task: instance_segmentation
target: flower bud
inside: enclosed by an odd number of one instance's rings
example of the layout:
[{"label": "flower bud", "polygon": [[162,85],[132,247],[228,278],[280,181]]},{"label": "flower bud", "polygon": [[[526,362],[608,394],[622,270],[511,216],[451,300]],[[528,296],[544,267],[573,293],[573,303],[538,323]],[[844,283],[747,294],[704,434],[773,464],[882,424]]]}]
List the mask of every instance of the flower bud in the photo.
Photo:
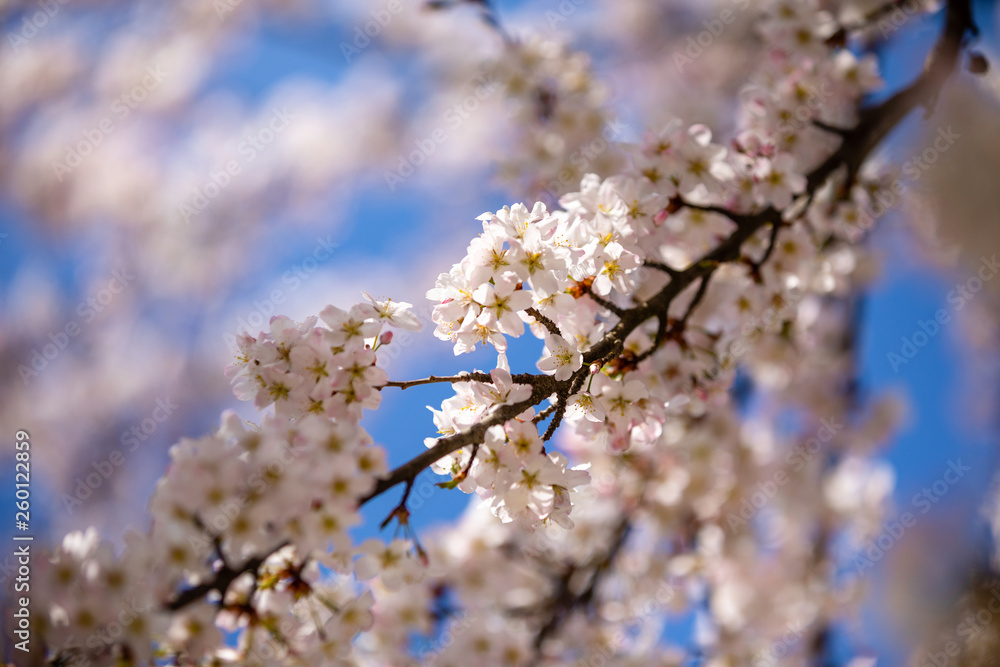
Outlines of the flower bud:
[{"label": "flower bud", "polygon": [[968,66],[968,71],[973,74],[978,75],[983,75],[989,72],[989,63],[986,57],[981,53],[977,51],[969,53]]},{"label": "flower bud", "polygon": [[379,341],[380,345],[388,345],[391,341],[393,337],[393,331],[387,331],[380,335]]}]

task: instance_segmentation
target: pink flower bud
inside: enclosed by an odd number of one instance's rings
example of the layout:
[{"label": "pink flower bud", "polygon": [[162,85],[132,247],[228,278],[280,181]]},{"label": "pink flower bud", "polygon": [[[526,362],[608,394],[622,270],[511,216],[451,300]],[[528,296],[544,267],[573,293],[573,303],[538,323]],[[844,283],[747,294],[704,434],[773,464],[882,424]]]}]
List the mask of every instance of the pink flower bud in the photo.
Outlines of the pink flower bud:
[{"label": "pink flower bud", "polygon": [[380,335],[379,341],[381,345],[388,345],[391,341],[393,337],[393,331],[387,331]]},{"label": "pink flower bud", "polygon": [[601,369],[603,365],[597,362],[595,362],[590,365],[590,374],[594,375],[598,373]]}]

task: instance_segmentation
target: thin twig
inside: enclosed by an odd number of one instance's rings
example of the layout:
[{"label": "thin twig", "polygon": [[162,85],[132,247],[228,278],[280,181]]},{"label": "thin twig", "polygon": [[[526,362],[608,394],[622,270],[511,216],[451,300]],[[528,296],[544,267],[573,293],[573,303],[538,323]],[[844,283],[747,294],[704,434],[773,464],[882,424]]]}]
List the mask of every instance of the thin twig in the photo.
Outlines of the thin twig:
[{"label": "thin twig", "polygon": [[408,517],[408,511],[406,504],[409,496],[415,483],[415,478],[406,481],[406,486],[400,501],[397,505],[380,524],[380,529],[384,529],[394,517],[399,519],[401,524],[405,524]]},{"label": "thin twig", "polygon": [[201,599],[214,591],[218,591],[223,598],[232,582],[241,575],[248,572],[256,573],[264,562],[273,554],[288,545],[288,541],[284,540],[264,555],[250,558],[240,565],[233,567],[225,565],[217,571],[212,579],[180,592],[177,596],[163,605],[167,611],[177,611]]},{"label": "thin twig", "polygon": [[678,195],[675,200],[679,205],[697,211],[722,215],[728,218],[738,226],[753,223],[754,216],[752,215],[738,213],[717,205],[701,205],[690,202],[684,199]]},{"label": "thin twig", "polygon": [[707,291],[709,283],[715,272],[711,271],[701,278],[697,291],[688,306],[685,313],[678,322],[674,325],[673,329],[678,335],[683,333],[687,323],[693,312],[703,299]]},{"label": "thin twig", "polygon": [[492,378],[488,373],[478,372],[466,373],[454,376],[431,376],[422,379],[407,381],[388,381],[382,387],[395,387],[404,390],[410,387],[429,384],[440,383],[479,382],[484,382],[488,383],[492,382]]},{"label": "thin twig", "polygon": [[816,127],[823,130],[841,137],[847,136],[850,132],[850,128],[843,128],[831,125],[818,119],[814,119],[810,122]]},{"label": "thin twig", "polygon": [[557,325],[550,319],[539,312],[536,308],[532,307],[527,309],[525,312],[545,327],[551,334],[562,337],[562,334]]},{"label": "thin twig", "polygon": [[775,222],[772,226],[768,245],[761,259],[757,261],[747,261],[751,271],[752,276],[756,282],[760,283],[762,279],[760,271],[763,266],[771,256],[775,248],[782,224]]},{"label": "thin twig", "polygon": [[551,405],[540,412],[532,419],[532,422],[537,424],[538,423],[546,418],[556,410],[558,403],[554,403],[556,404]]},{"label": "thin twig", "polygon": [[610,311],[620,318],[624,316],[626,310],[618,306],[609,300],[599,296],[591,291],[588,294],[598,305]]},{"label": "thin twig", "polygon": [[662,262],[646,259],[643,264],[647,267],[656,269],[665,273],[672,278],[674,278],[680,275],[681,271],[674,269]]},{"label": "thin twig", "polygon": [[542,438],[543,443],[549,441],[560,424],[566,410],[567,406],[565,397],[560,396],[555,406],[556,408],[555,413],[552,420],[549,424]]}]

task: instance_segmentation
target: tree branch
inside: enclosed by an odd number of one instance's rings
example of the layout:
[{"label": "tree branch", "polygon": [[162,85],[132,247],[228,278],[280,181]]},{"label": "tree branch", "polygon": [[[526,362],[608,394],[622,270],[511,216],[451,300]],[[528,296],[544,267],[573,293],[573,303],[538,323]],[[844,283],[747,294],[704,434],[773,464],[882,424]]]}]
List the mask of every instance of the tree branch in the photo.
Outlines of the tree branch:
[{"label": "tree branch", "polygon": [[514,404],[500,406],[488,417],[466,431],[442,438],[432,447],[390,472],[388,476],[379,480],[374,490],[367,496],[360,500],[359,506],[363,505],[375,497],[398,484],[414,478],[423,470],[440,459],[466,446],[483,442],[487,430],[494,425],[501,424],[543,401],[558,390],[559,383],[552,377],[545,375],[532,376],[532,393],[529,398]]},{"label": "tree branch", "polygon": [[390,381],[385,383],[380,389],[386,387],[396,387],[404,390],[410,387],[429,384],[440,383],[447,383],[470,382],[475,381],[489,383],[493,381],[491,376],[487,373],[479,372],[473,372],[452,376],[431,376],[421,379],[409,381]]},{"label": "tree branch", "polygon": [[[567,380],[559,382],[547,375],[521,374],[514,381],[534,386],[531,397],[515,405],[503,406],[486,419],[467,431],[441,439],[431,448],[390,472],[361,504],[402,482],[414,477],[426,467],[457,450],[482,440],[488,427],[501,423],[566,387],[572,387],[581,373],[589,373],[589,364],[618,356],[628,335],[647,320],[667,311],[674,298],[697,279],[705,278],[721,264],[739,259],[741,246],[760,229],[769,224],[779,228],[783,223],[781,212],[772,206],[753,214],[739,214],[717,206],[698,206],[684,202],[688,207],[725,215],[737,224],[737,230],[695,264],[671,277],[671,281],[656,295],[628,310],[622,310],[619,322],[583,355],[583,367]],[[947,6],[945,26],[939,39],[932,51],[928,66],[911,84],[880,103],[861,110],[857,126],[845,134],[840,147],[808,174],[805,195],[811,199],[824,183],[842,167],[854,173],[891,130],[919,105],[932,103],[956,65],[967,33],[978,33],[972,19],[971,0],[952,0]]]},{"label": "tree branch", "polygon": [[287,545],[288,541],[283,541],[264,555],[252,557],[235,567],[224,564],[222,568],[217,571],[212,579],[182,591],[175,597],[164,605],[164,609],[171,611],[177,611],[203,598],[213,591],[217,591],[224,597],[231,583],[242,574],[249,572],[256,573],[264,562],[272,555]]},{"label": "tree branch", "polygon": [[527,309],[525,312],[545,327],[551,334],[562,337],[562,333],[557,326],[552,320],[540,313],[537,309],[532,307]]},{"label": "tree branch", "polygon": [[610,311],[618,317],[622,317],[626,311],[609,300],[599,296],[591,291],[588,294],[589,297],[602,307]]},{"label": "tree branch", "polygon": [[[739,260],[742,244],[769,223],[777,227],[782,224],[781,212],[771,207],[751,215],[735,213],[720,207],[684,204],[691,208],[725,215],[737,224],[737,230],[699,261],[683,271],[666,270],[672,279],[660,292],[631,309],[622,311],[619,322],[599,341],[584,353],[584,366],[566,380],[561,382],[548,375],[522,374],[513,377],[515,383],[532,385],[532,396],[515,404],[499,406],[486,418],[466,431],[440,439],[429,449],[391,471],[370,494],[359,501],[360,506],[400,483],[411,484],[420,472],[442,458],[466,446],[481,444],[487,430],[512,418],[556,394],[568,396],[582,385],[592,363],[615,357],[619,354],[628,335],[652,317],[664,317],[673,299],[696,280],[703,278],[701,288],[706,286],[710,275],[721,263]],[[848,177],[857,172],[871,151],[918,105],[931,109],[945,82],[957,64],[967,33],[979,34],[972,17],[971,0],[952,0],[947,5],[944,30],[933,48],[926,68],[913,82],[881,103],[860,110],[858,125],[844,133],[841,146],[807,175],[806,196],[811,200],[820,187],[842,167],[846,168]],[[163,607],[171,611],[182,609],[214,591],[224,594],[232,582],[243,572],[255,572],[271,554],[284,547],[284,542],[265,555],[251,558],[234,568],[224,564],[211,580],[182,591]],[[451,377],[432,377],[406,382],[390,382],[384,385],[403,389],[423,384],[477,381],[492,382],[487,373],[470,373]],[[624,535],[608,555],[610,563],[624,539]],[[651,267],[664,269],[654,263],[646,262]]]},{"label": "tree branch", "polygon": [[644,262],[644,266],[656,269],[666,274],[670,277],[673,278],[680,275],[681,271],[674,269],[662,262],[646,259]]}]

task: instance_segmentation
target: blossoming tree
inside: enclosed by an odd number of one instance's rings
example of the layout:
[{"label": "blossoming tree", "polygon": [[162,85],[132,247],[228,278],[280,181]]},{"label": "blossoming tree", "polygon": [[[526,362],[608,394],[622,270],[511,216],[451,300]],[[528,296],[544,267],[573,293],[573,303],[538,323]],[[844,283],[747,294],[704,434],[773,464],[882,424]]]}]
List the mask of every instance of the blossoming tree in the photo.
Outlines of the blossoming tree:
[{"label": "blossoming tree", "polygon": [[[754,20],[767,48],[740,97],[734,127],[722,137],[694,118],[654,126],[620,158],[604,154],[582,169],[568,157],[599,135],[608,117],[577,53],[549,42],[509,38],[492,69],[506,87],[522,133],[503,168],[527,199],[479,216],[483,231],[429,289],[435,335],[460,355],[486,346],[496,351],[496,367],[418,379],[391,377],[378,361],[398,331],[421,328],[409,303],[368,296],[348,310],[330,306],[303,322],[275,315],[264,332],[240,335],[238,357],[226,371],[236,395],[262,411],[257,424],[226,412],[212,433],[178,442],[150,503],[151,529],[130,533],[119,551],[93,530],[69,534],[35,572],[34,662],[64,665],[683,665],[834,664],[829,637],[862,599],[864,564],[845,576],[834,541],[859,545],[879,528],[889,483],[873,452],[894,425],[896,409],[889,400],[866,404],[856,397],[853,328],[857,291],[866,282],[868,210],[894,184],[894,167],[869,160],[886,136],[916,109],[932,110],[946,80],[959,68],[975,29],[969,0],[942,2],[942,27],[921,74],[877,103],[866,100],[880,85],[877,58],[850,47],[903,3],[886,2],[860,12],[852,3],[779,0],[764,3]],[[455,393],[432,413],[439,437],[412,444],[410,458],[393,462],[365,430],[365,417],[387,392],[418,392],[428,384],[450,384]],[[457,524],[420,536],[409,525],[415,477],[431,468],[444,491],[479,498]],[[737,389],[747,378],[796,415],[794,428],[743,410]],[[510,368],[506,353],[509,338],[538,338],[538,368]],[[405,538],[353,541],[352,527],[379,521],[400,526]],[[683,613],[699,618],[692,640],[679,643],[666,624]],[[368,501],[391,493],[397,503],[388,516],[370,516]],[[549,188],[567,169],[580,171],[562,192]]]}]

